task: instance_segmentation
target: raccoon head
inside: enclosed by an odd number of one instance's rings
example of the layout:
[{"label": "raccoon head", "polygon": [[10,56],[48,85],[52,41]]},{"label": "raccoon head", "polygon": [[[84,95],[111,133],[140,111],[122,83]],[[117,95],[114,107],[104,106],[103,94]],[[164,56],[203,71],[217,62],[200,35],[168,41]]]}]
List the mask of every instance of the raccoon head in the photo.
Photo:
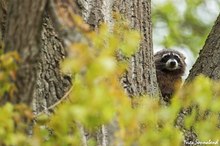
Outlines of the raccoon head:
[{"label": "raccoon head", "polygon": [[173,50],[162,50],[158,52],[154,55],[155,61],[156,69],[164,72],[169,73],[183,74],[185,71],[186,64],[185,61],[185,56],[181,53],[177,51]]}]

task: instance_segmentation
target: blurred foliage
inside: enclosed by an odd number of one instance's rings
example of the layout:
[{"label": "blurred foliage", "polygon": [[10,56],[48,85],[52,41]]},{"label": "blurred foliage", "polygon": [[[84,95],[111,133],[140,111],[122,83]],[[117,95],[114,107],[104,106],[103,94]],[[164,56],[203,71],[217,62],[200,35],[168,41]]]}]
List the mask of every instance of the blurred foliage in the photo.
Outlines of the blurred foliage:
[{"label": "blurred foliage", "polygon": [[[220,2],[219,0],[214,1],[210,0],[169,0],[162,2],[157,2],[152,1],[153,5],[153,9],[152,16],[154,29],[156,37],[154,36],[156,42],[155,43],[163,46],[166,48],[178,47],[181,48],[188,48],[192,51],[194,55],[197,55],[199,50],[202,48],[209,33],[212,27],[217,16],[212,10],[211,6],[215,5],[219,6]],[[163,38],[157,38],[163,36]],[[218,7],[214,9],[218,9]]]},{"label": "blurred foliage", "polygon": [[[0,145],[9,146],[13,145],[20,146],[77,146],[82,145],[82,126],[87,130],[94,133],[100,125],[111,123],[113,119],[117,121],[118,125],[118,130],[114,133],[117,138],[112,145],[123,145],[127,146],[134,145],[146,146],[150,145],[161,146],[181,145],[183,138],[181,131],[175,125],[176,118],[181,108],[185,108],[193,105],[201,110],[192,110],[191,114],[186,117],[185,124],[186,128],[194,127],[201,141],[206,141],[210,140],[214,141],[218,140],[220,133],[218,128],[219,124],[220,100],[220,83],[211,80],[200,75],[190,84],[177,91],[173,98],[171,105],[167,107],[161,106],[158,100],[152,98],[142,97],[138,97],[138,108],[132,108],[130,99],[124,92],[118,80],[119,76],[123,73],[126,68],[127,64],[123,62],[116,62],[115,54],[120,47],[124,55],[129,57],[135,51],[139,44],[139,34],[135,31],[128,28],[128,22],[117,22],[111,30],[103,23],[98,32],[88,31],[84,32],[87,42],[73,44],[69,49],[69,57],[63,62],[62,67],[63,72],[69,72],[73,74],[74,85],[67,101],[59,105],[51,116],[43,113],[34,116],[29,108],[24,105],[12,105],[9,103],[0,107]],[[90,139],[87,145],[92,146],[96,144],[94,139]],[[77,18],[79,25],[83,22]],[[3,84],[2,90],[6,84]],[[9,73],[5,70],[4,73]]]},{"label": "blurred foliage", "polygon": [[9,52],[5,54],[2,53],[4,52],[0,52],[0,88],[1,86],[0,95],[0,99],[1,101],[1,97],[6,93],[6,90],[11,96],[16,89],[15,86],[13,82],[15,80],[16,76],[17,63],[19,60],[19,54],[18,56],[17,52]]}]

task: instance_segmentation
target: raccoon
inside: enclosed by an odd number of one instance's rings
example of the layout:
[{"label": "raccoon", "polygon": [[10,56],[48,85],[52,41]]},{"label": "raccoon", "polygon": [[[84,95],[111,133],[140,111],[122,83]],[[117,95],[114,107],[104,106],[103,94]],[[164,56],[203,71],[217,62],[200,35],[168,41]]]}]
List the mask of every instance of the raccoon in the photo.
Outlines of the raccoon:
[{"label": "raccoon", "polygon": [[184,75],[186,66],[185,60],[185,56],[181,53],[175,50],[169,50],[165,49],[158,52],[154,55],[156,69],[157,79],[163,98],[164,101],[170,103],[171,98],[175,90],[181,86],[182,82],[182,76]]}]

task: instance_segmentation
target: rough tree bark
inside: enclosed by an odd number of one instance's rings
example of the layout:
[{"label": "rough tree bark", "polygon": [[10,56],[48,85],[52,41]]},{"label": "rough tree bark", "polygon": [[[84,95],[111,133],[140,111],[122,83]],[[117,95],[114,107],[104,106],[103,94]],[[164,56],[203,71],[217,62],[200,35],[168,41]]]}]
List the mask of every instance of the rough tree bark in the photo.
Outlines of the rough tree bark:
[{"label": "rough tree bark", "polygon": [[70,88],[71,84],[71,80],[69,76],[67,75],[63,75],[60,71],[59,65],[60,61],[64,59],[66,53],[65,52],[63,45],[58,36],[55,32],[50,20],[50,18],[46,15],[44,15],[43,19],[40,44],[40,52],[37,64],[37,78],[34,90],[32,106],[33,109],[36,114],[44,110],[45,110],[49,109],[47,108],[53,105],[61,99]]},{"label": "rough tree bark", "polygon": [[1,0],[0,3],[0,39],[3,40],[4,39],[5,29],[6,22],[7,12],[7,1],[3,0]]},{"label": "rough tree bark", "polygon": [[[70,82],[70,78],[61,74],[59,68],[59,62],[63,59],[65,55],[65,51],[61,42],[56,34],[48,16],[45,11],[45,8],[47,1],[44,0],[40,1],[34,1],[29,0],[21,2],[17,0],[11,0],[8,9],[3,5],[1,6],[1,11],[5,12],[0,14],[5,18],[1,26],[1,31],[3,36],[5,36],[5,45],[6,43],[5,52],[9,51],[14,50],[18,52],[21,58],[21,59],[18,65],[19,69],[17,73],[17,77],[16,84],[17,89],[16,98],[12,98],[14,103],[19,103],[23,102],[31,105],[33,109],[36,114],[46,109],[62,98],[62,97],[69,88],[71,84]],[[5,0],[1,0],[1,4],[4,4],[5,4]],[[5,101],[10,101],[10,98],[6,98]],[[5,20],[8,23],[5,26]],[[5,14],[8,13],[8,16]]]},{"label": "rough tree bark", "polygon": [[153,54],[152,33],[151,10],[151,1],[149,0],[142,0],[132,1],[126,0],[128,1],[115,1],[114,6],[116,11],[122,13],[130,22],[131,28],[139,31],[141,35],[141,40],[140,47],[138,51],[131,59],[131,63],[129,67],[128,73],[124,76],[123,81],[129,94],[129,95],[134,96],[146,95],[158,97],[159,89],[157,84],[155,67],[154,65]]},{"label": "rough tree bark", "polygon": [[17,93],[14,95],[17,96],[13,99],[15,103],[23,102],[24,103],[30,104],[32,100],[36,78],[36,64],[39,53],[39,40],[40,36],[39,33],[41,29],[41,24],[43,12],[46,2],[44,1],[29,1],[21,2],[17,0],[9,2],[7,23],[7,27],[5,35],[6,39],[5,40],[6,47],[5,48],[6,51],[16,50],[19,54],[21,58],[19,65],[19,69],[17,73],[17,82],[16,80]]}]

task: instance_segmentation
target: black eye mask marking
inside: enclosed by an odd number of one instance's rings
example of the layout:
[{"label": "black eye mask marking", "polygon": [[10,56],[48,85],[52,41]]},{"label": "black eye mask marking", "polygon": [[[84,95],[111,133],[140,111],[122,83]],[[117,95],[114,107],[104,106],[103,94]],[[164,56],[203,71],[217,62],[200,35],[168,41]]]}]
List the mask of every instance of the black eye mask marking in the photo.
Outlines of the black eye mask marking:
[{"label": "black eye mask marking", "polygon": [[171,57],[171,55],[169,54],[165,55],[164,55],[161,60],[161,62],[166,63]]},{"label": "black eye mask marking", "polygon": [[174,53],[173,57],[176,61],[177,59],[177,61],[179,64],[181,60],[180,59],[179,55],[175,55]]}]

